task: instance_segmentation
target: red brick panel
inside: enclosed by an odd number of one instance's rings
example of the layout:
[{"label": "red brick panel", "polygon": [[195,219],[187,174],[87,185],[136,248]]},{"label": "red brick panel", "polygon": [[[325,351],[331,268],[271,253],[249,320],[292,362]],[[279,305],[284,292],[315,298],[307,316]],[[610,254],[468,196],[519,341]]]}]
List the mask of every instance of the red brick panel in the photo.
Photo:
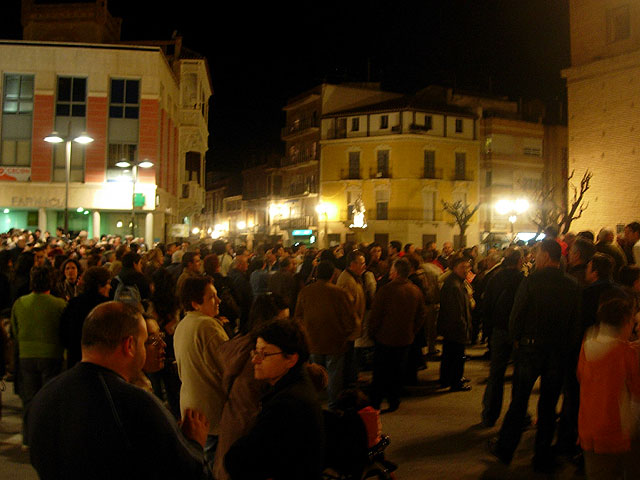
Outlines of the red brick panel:
[{"label": "red brick panel", "polygon": [[174,172],[174,180],[172,186],[172,193],[177,196],[181,193],[179,171],[179,139],[178,128],[174,125],[173,130],[173,154],[171,160],[172,168]]},{"label": "red brick panel", "polygon": [[31,175],[31,181],[36,182],[51,182],[53,146],[43,140],[46,136],[50,135],[54,128],[54,95],[34,95],[33,123]]},{"label": "red brick panel", "polygon": [[158,187],[166,189],[166,159],[167,145],[166,116],[166,111],[163,109],[161,109],[160,114],[160,129],[161,133],[160,144],[159,158],[158,177]]},{"label": "red brick panel", "polygon": [[175,139],[172,118],[168,118],[167,133],[168,138],[167,149],[167,188],[166,188],[168,192],[175,195],[175,178],[174,163]]},{"label": "red brick panel", "polygon": [[140,182],[156,184],[156,174],[159,158],[158,154],[159,146],[159,124],[160,116],[158,100],[142,99],[140,107],[139,140],[138,159],[141,161],[148,161],[152,162],[157,166],[147,169],[139,169],[138,178]]},{"label": "red brick panel", "polygon": [[105,181],[106,177],[106,165],[108,122],[108,99],[105,97],[88,97],[87,102],[87,133],[94,138],[93,142],[83,147],[73,147],[78,148],[85,148],[85,182],[91,183],[93,182],[100,183]]}]

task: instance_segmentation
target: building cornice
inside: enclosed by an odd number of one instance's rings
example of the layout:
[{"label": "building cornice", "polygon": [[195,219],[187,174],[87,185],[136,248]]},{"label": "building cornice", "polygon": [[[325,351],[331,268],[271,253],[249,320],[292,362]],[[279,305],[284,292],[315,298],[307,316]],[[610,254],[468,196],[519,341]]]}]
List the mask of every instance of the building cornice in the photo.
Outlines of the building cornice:
[{"label": "building cornice", "polygon": [[567,83],[574,83],[595,78],[602,75],[610,75],[616,72],[630,69],[640,67],[640,50],[612,57],[597,60],[587,64],[577,66],[573,66],[561,71],[562,77],[567,79]]}]

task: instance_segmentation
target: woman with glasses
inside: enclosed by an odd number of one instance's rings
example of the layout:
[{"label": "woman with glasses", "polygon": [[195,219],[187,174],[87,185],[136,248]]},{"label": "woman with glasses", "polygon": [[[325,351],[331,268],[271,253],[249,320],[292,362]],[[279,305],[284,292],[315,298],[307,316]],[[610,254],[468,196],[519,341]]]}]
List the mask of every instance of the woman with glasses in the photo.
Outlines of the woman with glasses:
[{"label": "woman with glasses", "polygon": [[324,435],[322,411],[316,392],[305,367],[309,354],[306,338],[301,326],[296,322],[286,319],[281,319],[265,323],[251,334],[256,342],[251,354],[255,379],[265,381],[270,387],[261,400],[261,408],[254,425],[247,434],[239,439],[231,446],[224,459],[225,466],[231,479],[320,479],[324,457],[323,444]]},{"label": "woman with glasses", "polygon": [[289,310],[282,297],[274,294],[262,294],[255,298],[251,308],[247,324],[242,326],[240,334],[221,346],[220,353],[224,366],[223,375],[223,386],[228,395],[223,411],[220,423],[220,434],[214,466],[214,475],[217,480],[225,480],[230,477],[224,467],[224,456],[233,443],[248,432],[252,426],[258,413],[260,397],[264,394],[268,386],[266,382],[255,379],[251,353],[255,346],[255,340],[251,334],[252,330],[275,318],[289,318]]},{"label": "woman with glasses", "polygon": [[142,388],[150,393],[155,393],[152,384],[147,375],[158,372],[164,368],[166,343],[165,342],[165,335],[161,330],[156,320],[148,316],[145,319],[148,335],[145,344],[145,349],[146,355],[143,367],[137,378],[132,379],[130,383]]}]

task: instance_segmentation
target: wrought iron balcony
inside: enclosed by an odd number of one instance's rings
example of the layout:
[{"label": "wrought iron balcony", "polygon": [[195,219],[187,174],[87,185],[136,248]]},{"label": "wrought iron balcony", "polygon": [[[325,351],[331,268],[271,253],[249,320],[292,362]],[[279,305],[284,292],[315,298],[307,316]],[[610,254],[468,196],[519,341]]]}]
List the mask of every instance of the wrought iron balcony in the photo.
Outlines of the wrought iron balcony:
[{"label": "wrought iron balcony", "polygon": [[385,179],[392,178],[392,173],[390,168],[382,168],[384,169],[379,168],[373,169],[375,168],[370,168],[369,171],[369,178],[374,179]]},{"label": "wrought iron balcony", "polygon": [[424,168],[423,170],[423,174],[422,178],[425,179],[443,179],[443,169],[429,168]]},{"label": "wrought iron balcony", "polygon": [[362,176],[360,172],[360,169],[355,170],[353,169],[341,169],[340,178],[342,180],[358,180],[362,179]]}]

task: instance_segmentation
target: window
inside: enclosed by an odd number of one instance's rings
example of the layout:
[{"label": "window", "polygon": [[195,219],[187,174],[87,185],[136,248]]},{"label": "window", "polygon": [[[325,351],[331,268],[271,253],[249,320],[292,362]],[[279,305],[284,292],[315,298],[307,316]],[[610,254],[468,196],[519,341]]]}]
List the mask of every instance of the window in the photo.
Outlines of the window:
[{"label": "window", "polygon": [[429,150],[424,151],[424,170],[423,174],[424,178],[428,178],[432,179],[435,178],[435,151]]},{"label": "window", "polygon": [[107,181],[117,181],[124,177],[131,176],[131,171],[116,166],[116,163],[124,160],[130,162],[136,161],[137,155],[137,145],[133,144],[109,144],[108,150],[107,167]]},{"label": "window", "polygon": [[84,117],[86,114],[86,88],[87,82],[86,78],[64,77],[58,77],[58,84],[56,106],[56,116],[73,117]]},{"label": "window", "polygon": [[185,160],[185,181],[192,181],[200,183],[200,153],[191,151],[186,153]]},{"label": "window", "polygon": [[360,152],[349,152],[349,166],[348,179],[360,179]]},{"label": "window", "polygon": [[425,130],[431,130],[433,127],[433,120],[431,115],[426,115],[425,118]]},{"label": "window", "polygon": [[[84,155],[85,147],[75,143],[72,144],[69,176],[70,182],[84,182]],[[53,182],[66,182],[66,162],[65,143],[54,145],[53,154]]]},{"label": "window", "polygon": [[492,185],[492,172],[491,170],[487,170],[485,174],[485,186],[487,187],[491,187]]},{"label": "window", "polygon": [[3,110],[3,114],[31,114],[33,110],[34,82],[34,75],[5,75]]},{"label": "window", "polygon": [[466,153],[455,152],[455,180],[466,180]]},{"label": "window", "polygon": [[389,119],[388,115],[382,115],[380,118],[380,129],[387,129],[389,126]]},{"label": "window", "polygon": [[625,5],[607,11],[607,39],[609,43],[613,43],[619,41],[627,39],[630,37],[630,23],[629,6]]},{"label": "window", "polygon": [[388,212],[389,192],[384,190],[377,190],[376,193],[376,220],[388,220]]},{"label": "window", "polygon": [[139,80],[123,79],[111,79],[111,95],[109,113],[110,118],[139,119]]},{"label": "window", "polygon": [[31,142],[33,117],[34,75],[6,74],[4,78],[3,100],[2,111],[2,146],[0,152],[0,163],[4,166],[29,166],[31,162]]},{"label": "window", "polygon": [[424,192],[423,197],[424,203],[423,208],[423,212],[424,220],[431,221],[435,220],[436,202],[436,198],[437,192],[433,191]]},{"label": "window", "polygon": [[359,118],[353,118],[351,121],[351,130],[352,132],[356,132],[359,131]]},{"label": "window", "polygon": [[461,119],[456,119],[455,122],[455,132],[458,133],[463,133],[463,120]]},{"label": "window", "polygon": [[379,150],[377,153],[377,163],[376,178],[389,178],[389,150]]}]

